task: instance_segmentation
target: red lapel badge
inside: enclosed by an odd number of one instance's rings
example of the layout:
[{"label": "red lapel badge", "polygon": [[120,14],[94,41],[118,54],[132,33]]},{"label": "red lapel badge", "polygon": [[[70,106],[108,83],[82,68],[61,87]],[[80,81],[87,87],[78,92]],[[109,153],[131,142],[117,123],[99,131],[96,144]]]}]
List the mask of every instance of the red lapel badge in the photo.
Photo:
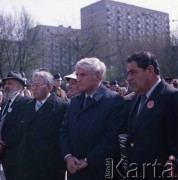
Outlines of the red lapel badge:
[{"label": "red lapel badge", "polygon": [[154,107],[154,100],[153,102],[152,100],[147,103],[147,108],[150,109]]}]

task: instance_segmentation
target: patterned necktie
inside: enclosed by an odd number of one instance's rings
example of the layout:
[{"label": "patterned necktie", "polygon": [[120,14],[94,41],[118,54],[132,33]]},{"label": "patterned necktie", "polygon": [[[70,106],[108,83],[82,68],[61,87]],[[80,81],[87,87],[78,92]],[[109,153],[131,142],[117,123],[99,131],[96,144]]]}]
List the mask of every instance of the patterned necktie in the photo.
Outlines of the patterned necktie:
[{"label": "patterned necktie", "polygon": [[143,96],[141,96],[140,102],[137,115],[138,116],[142,110],[145,104],[147,98],[144,94]]},{"label": "patterned necktie", "polygon": [[35,110],[38,111],[40,107],[41,107],[43,103],[40,101],[36,101]]},{"label": "patterned necktie", "polygon": [[10,102],[12,101],[10,100],[9,99],[5,106],[3,110],[2,109],[1,120],[3,122],[7,114]]}]

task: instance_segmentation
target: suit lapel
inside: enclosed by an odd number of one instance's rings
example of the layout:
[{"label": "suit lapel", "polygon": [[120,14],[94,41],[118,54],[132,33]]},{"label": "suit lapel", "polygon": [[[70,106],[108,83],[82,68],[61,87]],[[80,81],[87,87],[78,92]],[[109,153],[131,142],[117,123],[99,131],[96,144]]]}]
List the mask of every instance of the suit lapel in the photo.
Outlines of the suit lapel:
[{"label": "suit lapel", "polygon": [[50,112],[54,109],[55,109],[54,96],[56,95],[52,94],[40,108],[37,112],[35,109],[36,100],[34,98],[28,105],[28,111],[25,113],[28,113],[28,117],[27,115],[25,115],[27,119],[26,118],[26,123],[31,123],[36,120],[39,119],[40,119],[41,116],[45,116],[44,117],[48,115],[49,115]]},{"label": "suit lapel", "polygon": [[[82,107],[80,113],[79,111],[79,115],[84,112],[91,108],[92,106],[93,108],[93,106],[96,102],[100,101],[100,100],[106,92],[106,90],[105,86],[101,85],[100,85],[98,89],[97,89],[93,95],[93,96],[85,108],[83,108],[83,106],[85,98],[85,93],[82,93],[81,98],[82,96],[80,104],[81,103],[82,103]],[[81,104],[80,105],[81,107]]]},{"label": "suit lapel", "polygon": [[26,115],[27,118],[28,116],[28,120],[29,121],[35,117],[36,117],[37,113],[35,110],[35,106],[36,100],[34,99],[28,103],[27,106],[27,110],[26,112],[25,110],[26,114],[28,113],[28,115],[29,116]]},{"label": "suit lapel", "polygon": [[137,113],[138,105],[138,104],[140,100],[140,96],[139,95],[135,96],[135,98],[133,99],[133,103],[132,103],[129,115],[128,119],[128,123],[129,129],[133,129],[131,128],[134,127],[134,123],[136,114],[134,113]]},{"label": "suit lapel", "polygon": [[7,125],[10,120],[9,118],[11,114],[11,113],[15,107],[15,105],[16,107],[19,102],[21,98],[21,97],[19,94],[14,100],[10,107],[8,109],[11,109],[9,113],[9,110],[8,111],[4,121],[3,126],[4,127]]},{"label": "suit lapel", "polygon": [[160,82],[156,88],[154,90],[151,95],[146,102],[142,110],[137,118],[135,125],[135,129],[134,127],[133,131],[140,127],[142,125],[147,121],[148,121],[150,117],[149,117],[152,112],[154,111],[158,104],[160,100],[160,97],[164,90],[164,88],[162,87],[164,87],[162,82]]},{"label": "suit lapel", "polygon": [[83,110],[83,109],[85,98],[85,93],[81,93],[77,95],[76,94],[76,98],[74,97],[75,100],[73,101],[76,101],[76,107],[79,107],[74,109],[77,111],[75,111],[76,115],[76,118]]}]

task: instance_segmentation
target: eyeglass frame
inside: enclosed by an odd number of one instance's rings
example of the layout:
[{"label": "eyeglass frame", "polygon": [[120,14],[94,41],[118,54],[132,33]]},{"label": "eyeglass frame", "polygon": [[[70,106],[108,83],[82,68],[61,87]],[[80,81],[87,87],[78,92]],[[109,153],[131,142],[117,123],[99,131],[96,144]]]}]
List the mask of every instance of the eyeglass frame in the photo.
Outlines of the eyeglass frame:
[{"label": "eyeglass frame", "polygon": [[43,87],[51,85],[49,84],[42,84],[38,83],[36,84],[31,84],[31,88],[33,89],[37,88],[35,89],[41,89]]}]

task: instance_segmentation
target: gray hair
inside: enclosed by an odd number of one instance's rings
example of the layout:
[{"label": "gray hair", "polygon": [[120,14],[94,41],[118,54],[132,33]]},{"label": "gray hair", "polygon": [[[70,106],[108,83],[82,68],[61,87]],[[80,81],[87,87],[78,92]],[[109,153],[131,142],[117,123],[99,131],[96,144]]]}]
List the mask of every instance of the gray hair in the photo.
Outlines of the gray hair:
[{"label": "gray hair", "polygon": [[34,78],[38,77],[42,77],[44,79],[44,83],[47,85],[53,85],[53,76],[50,72],[44,71],[38,71],[34,73],[32,78],[32,82]]},{"label": "gray hair", "polygon": [[82,59],[79,61],[77,63],[75,67],[75,69],[80,68],[91,73],[92,74],[94,74],[99,73],[101,76],[101,81],[105,75],[106,71],[106,67],[104,63],[97,58],[93,57],[91,58],[86,58]]}]

